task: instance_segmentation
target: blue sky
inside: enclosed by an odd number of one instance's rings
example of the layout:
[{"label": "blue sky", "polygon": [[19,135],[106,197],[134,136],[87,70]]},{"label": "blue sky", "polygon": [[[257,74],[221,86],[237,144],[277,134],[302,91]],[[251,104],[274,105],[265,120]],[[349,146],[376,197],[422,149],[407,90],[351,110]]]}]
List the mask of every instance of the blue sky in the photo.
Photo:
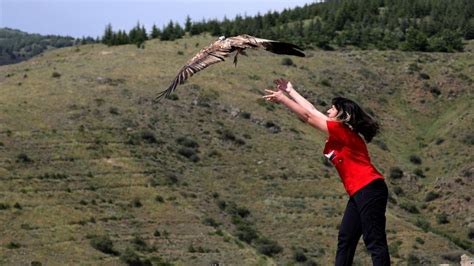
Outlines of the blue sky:
[{"label": "blue sky", "polygon": [[236,14],[252,16],[258,13],[264,14],[269,11],[281,11],[285,8],[291,8],[314,2],[315,0],[227,0],[140,0],[136,1],[128,0],[103,0],[99,1],[83,0],[0,0],[0,27],[8,27],[31,33],[66,35],[74,37],[90,36],[94,37],[101,36],[107,24],[111,23],[114,30],[122,29],[129,30],[139,22],[149,31],[154,23],[161,28],[171,20],[179,22],[182,26],[187,15],[194,21],[200,21],[204,18],[209,19],[234,18]]}]

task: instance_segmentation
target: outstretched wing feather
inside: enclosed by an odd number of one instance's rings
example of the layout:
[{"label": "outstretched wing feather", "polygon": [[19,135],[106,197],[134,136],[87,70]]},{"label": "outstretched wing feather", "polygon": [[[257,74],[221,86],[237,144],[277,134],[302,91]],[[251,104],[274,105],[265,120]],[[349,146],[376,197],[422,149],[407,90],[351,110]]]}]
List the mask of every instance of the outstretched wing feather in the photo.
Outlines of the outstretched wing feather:
[{"label": "outstretched wing feather", "polygon": [[225,50],[218,50],[216,51],[206,51],[203,54],[197,55],[191,60],[179,71],[177,75],[173,81],[167,89],[159,93],[155,99],[155,101],[159,100],[164,97],[168,97],[176,88],[179,84],[183,84],[182,83],[196,73],[208,67],[213,64],[221,62],[225,60],[224,57],[230,53]]}]

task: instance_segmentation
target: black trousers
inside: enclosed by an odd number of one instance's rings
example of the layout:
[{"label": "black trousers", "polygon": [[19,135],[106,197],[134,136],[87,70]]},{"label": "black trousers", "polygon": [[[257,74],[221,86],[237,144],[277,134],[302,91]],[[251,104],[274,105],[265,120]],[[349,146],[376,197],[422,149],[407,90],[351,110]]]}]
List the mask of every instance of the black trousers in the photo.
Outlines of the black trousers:
[{"label": "black trousers", "polygon": [[388,189],[383,179],[376,179],[360,190],[354,195],[348,201],[339,231],[335,266],[346,265],[352,265],[355,251],[361,235],[363,235],[363,239],[366,247],[371,254],[373,265],[390,265],[390,261],[385,230],[386,220],[385,214],[388,196]]}]

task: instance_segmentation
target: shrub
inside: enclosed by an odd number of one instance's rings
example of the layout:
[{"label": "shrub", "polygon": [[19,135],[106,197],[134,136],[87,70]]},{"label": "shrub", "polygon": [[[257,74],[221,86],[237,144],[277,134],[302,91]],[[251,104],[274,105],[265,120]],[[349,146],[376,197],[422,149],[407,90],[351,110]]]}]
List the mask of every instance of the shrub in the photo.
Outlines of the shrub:
[{"label": "shrub", "polygon": [[164,202],[164,198],[162,196],[158,195],[155,197],[155,201],[162,203]]},{"label": "shrub", "polygon": [[474,134],[469,134],[465,136],[464,136],[462,140],[463,143],[469,145],[474,145]]},{"label": "shrub", "polygon": [[52,75],[53,78],[60,78],[61,76],[61,74],[57,72],[53,72]]},{"label": "shrub", "polygon": [[293,259],[297,262],[303,262],[307,261],[307,258],[302,249],[296,249],[293,254]]},{"label": "shrub", "polygon": [[328,81],[330,80],[324,79],[322,80],[321,81],[321,85],[328,87],[331,87],[331,83]]},{"label": "shrub", "polygon": [[425,197],[425,201],[428,202],[436,199],[440,197],[440,194],[436,192],[430,191],[430,193],[429,191]]},{"label": "shrub", "polygon": [[247,112],[242,112],[240,113],[240,117],[241,117],[245,119],[250,119],[251,117],[251,113]]},{"label": "shrub", "polygon": [[424,73],[419,73],[419,77],[422,79],[426,80],[430,79],[430,76],[428,74]]},{"label": "shrub", "polygon": [[469,228],[468,234],[468,238],[472,240],[473,238],[474,240],[474,228]]},{"label": "shrub", "polygon": [[416,237],[415,241],[418,242],[418,243],[423,245],[425,242],[421,237]]},{"label": "shrub", "polygon": [[223,200],[219,200],[217,203],[218,206],[220,210],[225,210],[227,206],[227,203]]},{"label": "shrub", "polygon": [[404,193],[401,187],[397,186],[394,186],[393,188],[393,192],[398,196],[401,195],[405,194]]},{"label": "shrub", "polygon": [[200,159],[196,153],[197,152],[195,149],[186,147],[182,147],[178,150],[178,154],[179,154],[187,158],[193,162],[196,162],[200,160]]},{"label": "shrub", "polygon": [[136,208],[138,208],[142,207],[142,204],[139,198],[134,198],[132,202],[132,206]]},{"label": "shrub", "polygon": [[144,240],[143,238],[138,235],[136,235],[132,241],[133,244],[137,250],[144,251],[148,251],[149,249],[147,244]]},{"label": "shrub", "polygon": [[430,91],[434,97],[435,95],[436,97],[440,95],[441,93],[440,89],[435,85],[433,85],[430,90]]},{"label": "shrub", "polygon": [[441,213],[436,216],[437,222],[439,224],[445,224],[449,223],[448,216],[445,212],[443,212]]},{"label": "shrub", "polygon": [[418,177],[422,178],[426,177],[425,176],[422,169],[418,168],[416,169],[415,169],[413,173]]},{"label": "shrub", "polygon": [[257,240],[255,244],[256,246],[258,251],[263,254],[268,256],[272,256],[281,252],[283,249],[277,242],[266,238],[261,238]]},{"label": "shrub", "polygon": [[402,170],[398,167],[392,167],[391,166],[389,175],[391,179],[398,179],[403,177],[403,175],[404,175]]},{"label": "shrub", "polygon": [[5,246],[9,249],[17,249],[21,247],[21,245],[19,243],[15,242],[11,241],[13,242],[10,242]]},{"label": "shrub", "polygon": [[212,218],[208,217],[203,220],[203,224],[206,225],[211,226],[216,228],[217,227],[221,224],[219,223]]},{"label": "shrub", "polygon": [[407,260],[407,264],[408,266],[412,266],[413,264],[413,266],[420,265],[420,260],[415,254],[411,253],[408,256]]},{"label": "shrub", "polygon": [[416,206],[415,204],[407,202],[402,202],[401,204],[400,202],[400,207],[405,210],[409,212],[414,214],[418,214],[419,212],[419,211]]},{"label": "shrub", "polygon": [[28,155],[24,153],[19,153],[21,154],[17,155],[17,159],[16,162],[21,163],[32,163],[33,161]]},{"label": "shrub", "polygon": [[245,242],[250,244],[254,239],[258,239],[258,235],[256,229],[252,226],[248,224],[241,224],[237,226],[237,230],[236,235],[239,239]]},{"label": "shrub", "polygon": [[422,161],[420,157],[416,155],[411,155],[409,158],[410,162],[413,162],[411,163],[419,165],[423,162]]},{"label": "shrub", "polygon": [[104,253],[109,254],[116,255],[119,253],[113,249],[113,243],[109,236],[105,235],[100,235],[102,236],[95,236],[91,239],[90,243],[92,247]]},{"label": "shrub", "polygon": [[175,94],[170,94],[170,95],[165,98],[171,100],[173,101],[175,101],[179,100],[179,97]]},{"label": "shrub", "polygon": [[128,247],[127,247],[123,254],[120,256],[120,260],[121,260],[125,263],[130,266],[150,266],[152,265],[151,261],[147,259],[143,260],[140,257],[132,248]]},{"label": "shrub", "polygon": [[148,130],[145,130],[140,133],[140,135],[141,139],[148,143],[154,144],[152,143],[158,143],[158,141],[153,132]]},{"label": "shrub", "polygon": [[281,60],[281,64],[285,66],[295,66],[295,65],[292,59],[290,58],[286,57]]},{"label": "shrub", "polygon": [[176,142],[181,145],[185,147],[192,148],[198,148],[199,146],[199,144],[194,140],[188,137],[180,137],[176,139]]},{"label": "shrub", "polygon": [[115,115],[119,115],[120,113],[118,108],[116,107],[110,107],[109,109],[109,113]]},{"label": "shrub", "polygon": [[6,203],[0,203],[0,210],[5,210],[10,208],[10,205]]},{"label": "shrub", "polygon": [[422,229],[424,232],[428,232],[430,230],[431,226],[429,222],[423,219],[419,218],[418,218],[415,223],[415,225]]}]

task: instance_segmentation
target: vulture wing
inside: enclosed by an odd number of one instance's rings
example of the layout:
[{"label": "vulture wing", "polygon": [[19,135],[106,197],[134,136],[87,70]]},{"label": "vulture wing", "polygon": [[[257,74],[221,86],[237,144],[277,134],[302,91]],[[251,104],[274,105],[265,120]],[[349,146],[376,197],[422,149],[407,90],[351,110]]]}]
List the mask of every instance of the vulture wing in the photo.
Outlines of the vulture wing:
[{"label": "vulture wing", "polygon": [[224,47],[217,42],[208,47],[203,49],[190,60],[187,63],[179,72],[170,85],[167,89],[159,93],[155,99],[155,102],[159,100],[163,97],[168,97],[176,88],[180,84],[184,83],[184,81],[196,73],[206,68],[211,65],[224,61],[224,57],[228,57],[227,56],[234,51]]}]

